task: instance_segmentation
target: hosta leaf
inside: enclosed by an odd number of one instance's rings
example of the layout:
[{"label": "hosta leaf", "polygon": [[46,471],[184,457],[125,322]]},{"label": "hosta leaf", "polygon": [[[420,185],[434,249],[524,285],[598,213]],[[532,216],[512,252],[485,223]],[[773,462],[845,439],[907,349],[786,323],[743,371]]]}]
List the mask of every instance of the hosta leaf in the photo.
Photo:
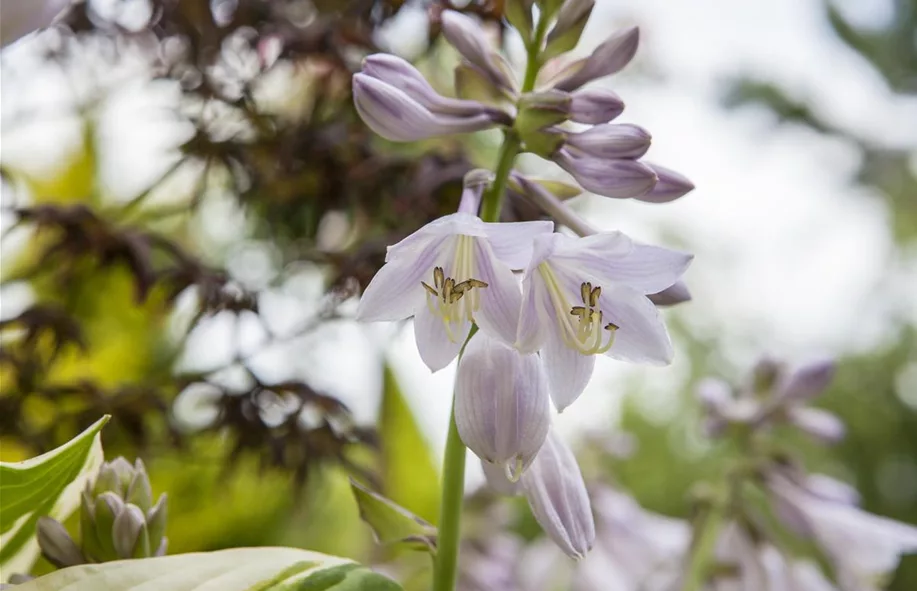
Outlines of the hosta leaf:
[{"label": "hosta leaf", "polygon": [[372,529],[377,542],[384,545],[396,545],[414,550],[430,552],[435,555],[436,543],[436,528],[426,521],[388,499],[351,480],[351,486],[359,508],[361,517]]}]

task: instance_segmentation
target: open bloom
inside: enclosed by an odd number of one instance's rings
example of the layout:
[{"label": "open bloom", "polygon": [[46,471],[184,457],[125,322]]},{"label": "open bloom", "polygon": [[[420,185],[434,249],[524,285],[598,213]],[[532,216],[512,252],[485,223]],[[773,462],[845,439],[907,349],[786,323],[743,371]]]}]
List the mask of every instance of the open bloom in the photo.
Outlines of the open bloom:
[{"label": "open bloom", "polygon": [[560,411],[581,394],[592,374],[596,355],[601,354],[627,361],[665,365],[671,360],[673,353],[671,342],[655,306],[647,297],[674,284],[685,271],[693,257],[685,253],[636,243],[620,232],[608,232],[580,238],[556,234],[539,235],[535,239],[533,256],[523,279],[523,300],[516,345],[528,353],[539,349],[547,372],[552,399]]},{"label": "open bloom", "polygon": [[394,321],[414,316],[415,339],[422,359],[433,372],[441,369],[454,359],[465,340],[473,322],[492,336],[511,344],[515,339],[519,317],[520,289],[511,269],[521,269],[531,257],[533,237],[553,230],[551,222],[486,223],[470,213],[458,212],[435,220],[388,249],[385,264],[367,286],[357,310],[357,319],[364,321]]},{"label": "open bloom", "polygon": [[917,527],[869,513],[835,495],[826,495],[799,484],[782,472],[776,471],[768,476],[767,484],[780,516],[794,529],[814,539],[834,563],[841,588],[859,591],[866,591],[879,588],[882,579],[896,567],[901,555],[917,552]]}]

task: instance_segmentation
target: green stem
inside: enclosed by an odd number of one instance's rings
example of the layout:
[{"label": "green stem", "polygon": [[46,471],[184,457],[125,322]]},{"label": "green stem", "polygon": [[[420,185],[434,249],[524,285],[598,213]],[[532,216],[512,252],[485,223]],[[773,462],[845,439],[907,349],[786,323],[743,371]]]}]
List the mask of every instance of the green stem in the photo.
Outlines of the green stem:
[{"label": "green stem", "polygon": [[725,517],[723,509],[715,503],[706,509],[699,525],[699,530],[695,536],[690,558],[684,581],[683,591],[700,591],[704,586],[712,570],[715,548]]},{"label": "green stem", "polygon": [[[466,450],[457,430],[453,404],[443,464],[443,483],[438,531],[437,552],[434,564],[433,591],[454,591],[457,577],[458,557],[463,499]],[[521,142],[517,134],[511,129],[506,131],[503,143],[500,149],[493,183],[483,195],[480,218],[486,222],[495,222],[499,221],[507,181],[516,157],[521,150]],[[548,24],[547,20],[540,20],[532,44],[528,46],[528,58],[522,92],[530,92],[533,88],[541,65],[539,56]],[[473,326],[468,338],[472,336],[477,328]],[[458,355],[460,361],[465,347]]]}]

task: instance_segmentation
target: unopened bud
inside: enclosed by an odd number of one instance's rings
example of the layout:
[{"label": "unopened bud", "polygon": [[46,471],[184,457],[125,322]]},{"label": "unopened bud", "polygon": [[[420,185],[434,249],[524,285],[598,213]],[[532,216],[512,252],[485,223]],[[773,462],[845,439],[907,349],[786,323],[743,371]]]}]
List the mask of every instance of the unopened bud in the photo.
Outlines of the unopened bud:
[{"label": "unopened bud", "polygon": [[667,168],[654,164],[646,163],[656,174],[658,178],[656,183],[651,190],[642,195],[635,197],[641,201],[655,203],[663,203],[675,200],[687,194],[695,188],[693,183],[681,174]]},{"label": "unopened bud", "polygon": [[473,169],[467,173],[463,178],[463,191],[458,208],[458,212],[462,212],[477,215],[483,193],[490,185],[494,179],[494,173],[486,169]]},{"label": "unopened bud", "polygon": [[480,114],[460,116],[434,113],[410,97],[403,91],[382,81],[363,74],[354,74],[353,79],[353,93],[355,106],[363,121],[375,132],[381,136],[392,141],[415,141],[441,135],[477,131],[495,126],[492,112],[482,104]]},{"label": "unopened bud", "polygon": [[846,431],[844,424],[837,416],[823,409],[807,407],[793,407],[787,410],[787,418],[789,422],[809,435],[821,441],[829,444],[836,443],[843,439]]},{"label": "unopened bud", "polygon": [[134,549],[138,542],[140,537],[141,530],[145,528],[145,518],[143,513],[139,508],[129,503],[116,517],[113,524],[112,534],[113,546],[118,557],[123,558],[129,558],[133,556]]},{"label": "unopened bud", "polygon": [[524,139],[526,135],[544,130],[549,127],[567,121],[569,112],[571,99],[569,94],[558,91],[546,91],[542,92],[532,93],[521,96],[518,105],[518,112],[513,126]]},{"label": "unopened bud", "polygon": [[141,460],[137,459],[135,465],[135,473],[126,492],[125,499],[127,502],[135,505],[145,512],[150,510],[153,502],[152,489],[144,466]]},{"label": "unopened bud", "polygon": [[780,396],[787,400],[801,401],[810,400],[821,394],[834,377],[836,366],[832,360],[821,360],[801,367],[792,373],[780,389]]},{"label": "unopened bud", "polygon": [[47,516],[43,516],[38,519],[37,526],[37,541],[43,555],[47,560],[59,568],[83,564],[85,560],[79,548],[62,525],[57,521]]},{"label": "unopened bud", "polygon": [[533,24],[532,11],[534,0],[505,0],[504,7],[504,14],[509,22],[520,34],[525,40],[529,39],[532,33]]},{"label": "unopened bud", "polygon": [[547,436],[550,420],[550,407],[546,373],[537,354],[523,354],[480,331],[469,342],[458,367],[455,398],[455,422],[464,444],[483,460],[505,467],[507,478],[515,482],[534,459]]},{"label": "unopened bud", "polygon": [[578,133],[571,133],[567,135],[566,145],[578,153],[602,159],[635,159],[644,155],[651,145],[651,135],[644,129],[638,126],[630,124],[602,124]]},{"label": "unopened bud", "polygon": [[472,18],[455,11],[447,10],[442,13],[442,32],[450,44],[467,60],[482,71],[495,86],[509,92],[515,92],[515,83],[512,77],[512,72],[502,56],[492,47],[481,29],[481,25]]},{"label": "unopened bud", "polygon": [[554,79],[553,87],[559,90],[571,92],[591,81],[614,74],[624,68],[634,56],[639,42],[639,31],[637,27],[631,27],[614,34],[596,48],[589,57],[575,62],[566,68]]},{"label": "unopened bud", "polygon": [[582,559],[591,548],[595,539],[594,521],[586,488],[575,457],[572,452],[552,430],[533,463],[523,475],[522,481],[526,497],[537,521],[548,536],[568,555],[576,559]]},{"label": "unopened bud", "polygon": [[556,23],[547,38],[546,46],[542,54],[544,58],[550,58],[572,50],[578,43],[594,7],[594,0],[567,0],[561,10]]},{"label": "unopened bud", "polygon": [[578,123],[589,124],[600,124],[609,122],[619,116],[624,111],[624,102],[617,94],[610,90],[599,88],[594,88],[577,91],[571,95],[570,120]]},{"label": "unopened bud", "polygon": [[150,548],[155,551],[154,555],[159,555],[160,550],[164,554],[168,540],[164,537],[167,517],[167,496],[162,493],[156,505],[147,513],[146,518]]},{"label": "unopened bud", "polygon": [[653,188],[657,179],[654,170],[638,161],[627,159],[608,160],[584,156],[575,156],[565,149],[561,149],[555,156],[555,161],[570,174],[587,190],[600,195],[615,198],[638,198]]}]

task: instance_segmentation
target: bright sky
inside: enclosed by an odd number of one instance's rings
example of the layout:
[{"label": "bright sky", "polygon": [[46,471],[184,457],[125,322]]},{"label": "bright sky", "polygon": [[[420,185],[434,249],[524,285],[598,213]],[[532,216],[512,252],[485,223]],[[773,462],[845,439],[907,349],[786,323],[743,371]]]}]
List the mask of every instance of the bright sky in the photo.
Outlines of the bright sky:
[{"label": "bright sky", "polygon": [[[833,39],[816,3],[796,0],[691,0],[600,0],[582,45],[592,48],[616,26],[635,22],[641,25],[641,47],[634,65],[610,82],[628,106],[620,121],[637,123],[652,131],[655,143],[647,158],[687,174],[698,187],[688,198],[663,206],[593,197],[580,199],[581,211],[600,227],[620,229],[641,241],[662,242],[697,254],[687,278],[696,300],[676,311],[699,336],[719,338],[726,358],[743,368],[764,352],[797,362],[817,356],[870,349],[894,337],[890,312],[906,309],[917,323],[917,256],[898,255],[887,227],[889,213],[881,200],[847,184],[861,156],[854,146],[796,127],[773,128],[773,117],[759,108],[725,111],[717,103],[728,79],[745,73],[783,84],[797,98],[810,101],[827,120],[888,145],[917,147],[917,101],[895,99],[868,65]],[[363,420],[372,420],[380,378],[375,354],[396,334],[390,356],[435,450],[442,450],[455,368],[431,374],[418,358],[410,327],[346,325],[287,348],[264,351],[254,361],[266,376],[303,375],[349,402]],[[35,66],[25,47],[4,51],[3,162],[39,171],[59,160],[80,134],[76,122],[59,103],[63,81],[58,73],[23,77]],[[164,164],[158,155],[182,130],[148,116],[150,107],[174,101],[174,88],[127,85],[109,100],[101,120],[105,153],[102,170],[113,193],[130,194],[143,188]],[[587,392],[556,422],[564,432],[609,426],[621,395],[631,386],[641,386],[641,405],[662,419],[687,370],[677,359],[671,368],[641,368],[603,359]],[[203,326],[190,343],[189,367],[207,368],[226,362],[232,328],[222,318]],[[319,289],[316,282],[300,276],[270,296],[269,314],[281,331],[310,313],[301,302]],[[226,222],[204,230],[202,241],[211,245],[231,242],[245,222],[215,200],[206,214]],[[850,16],[868,25],[887,17],[890,0],[842,3]],[[409,12],[384,35],[408,53],[421,18]],[[14,126],[11,117],[23,104],[50,106],[58,115],[47,122]],[[235,269],[255,268],[269,255],[249,244],[238,251]],[[242,330],[254,348],[262,337],[252,325]],[[5,301],[3,316],[14,311]]]}]

